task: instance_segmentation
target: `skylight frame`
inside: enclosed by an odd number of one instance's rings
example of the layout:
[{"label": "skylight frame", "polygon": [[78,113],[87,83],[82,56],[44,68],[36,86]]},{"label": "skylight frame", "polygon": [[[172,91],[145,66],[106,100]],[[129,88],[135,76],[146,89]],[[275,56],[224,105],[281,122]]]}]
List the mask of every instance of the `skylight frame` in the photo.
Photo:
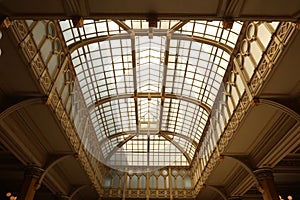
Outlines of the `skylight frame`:
[{"label": "skylight frame", "polygon": [[[87,105],[90,109],[92,121],[99,140],[102,144],[103,157],[114,159],[114,155],[108,152],[118,153],[117,147],[129,137],[132,138],[122,146],[122,152],[131,141],[137,141],[138,133],[134,133],[136,121],[135,117],[139,116],[139,126],[143,123],[142,118],[146,113],[144,105],[156,106],[161,102],[160,98],[164,98],[164,102],[153,116],[159,117],[159,110],[163,111],[161,118],[162,123],[161,130],[150,130],[151,134],[147,137],[161,136],[160,132],[167,133],[159,139],[166,142],[170,138],[184,150],[176,150],[182,154],[186,153],[182,162],[173,161],[182,165],[188,165],[187,157],[193,158],[196,148],[195,143],[199,142],[213,104],[215,99],[230,58],[228,49],[233,48],[238,36],[238,31],[241,27],[241,23],[234,23],[234,27],[230,30],[223,29],[220,22],[192,21],[186,23],[178,30],[173,33],[187,35],[183,38],[171,38],[169,50],[164,47],[167,34],[179,21],[175,20],[160,21],[157,26],[163,29],[158,30],[159,34],[152,39],[144,41],[140,39],[149,37],[145,35],[146,21],[140,20],[125,20],[124,22],[128,27],[136,29],[124,30],[111,20],[85,20],[83,28],[73,28],[70,21],[61,21],[61,27],[65,37],[67,45],[71,46],[75,44],[84,43],[71,54],[76,73]],[[133,71],[133,52],[135,52],[137,91],[134,91],[133,83],[135,78]],[[165,97],[161,97],[163,72],[164,67],[166,67]],[[107,36],[106,40],[101,40],[94,42],[85,42],[101,36]],[[135,47],[131,46],[132,34],[135,30],[139,33],[134,37]],[[168,65],[163,67],[164,57],[168,50]],[[134,110],[134,98],[138,98],[138,110]],[[199,37],[208,42],[200,43],[192,38]],[[219,46],[220,42],[230,47],[224,49]],[[135,153],[125,150],[125,154],[131,156]],[[171,156],[170,152],[166,152],[161,158]],[[157,165],[172,164],[172,162],[166,163],[162,161]],[[148,49],[143,49],[144,44],[149,45]],[[123,104],[128,115],[124,114]],[[146,79],[143,74],[148,70]],[[122,38],[114,37],[122,34]],[[141,126],[140,132],[145,131]],[[210,35],[215,31],[217,35]],[[159,69],[155,71],[154,66]],[[146,134],[142,132],[141,137]],[[203,27],[203,32],[199,27]],[[124,37],[127,33],[129,37]],[[150,84],[155,81],[155,85]],[[138,115],[134,115],[137,111]]]}]

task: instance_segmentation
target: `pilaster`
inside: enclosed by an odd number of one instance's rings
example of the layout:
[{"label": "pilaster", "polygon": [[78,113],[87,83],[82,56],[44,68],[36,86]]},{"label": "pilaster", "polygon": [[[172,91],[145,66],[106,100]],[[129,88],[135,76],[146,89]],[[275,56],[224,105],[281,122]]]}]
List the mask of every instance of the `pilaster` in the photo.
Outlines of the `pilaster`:
[{"label": "pilaster", "polygon": [[21,200],[33,200],[35,195],[36,190],[38,190],[40,186],[38,183],[39,179],[42,174],[44,170],[41,168],[34,166],[30,166],[25,169],[24,180],[22,184],[20,192],[18,196],[18,199]]},{"label": "pilaster", "polygon": [[272,170],[269,168],[260,168],[262,169],[255,170],[254,173],[261,186],[262,189],[260,191],[262,194],[264,200],[278,200],[279,197],[275,186],[274,178]]}]

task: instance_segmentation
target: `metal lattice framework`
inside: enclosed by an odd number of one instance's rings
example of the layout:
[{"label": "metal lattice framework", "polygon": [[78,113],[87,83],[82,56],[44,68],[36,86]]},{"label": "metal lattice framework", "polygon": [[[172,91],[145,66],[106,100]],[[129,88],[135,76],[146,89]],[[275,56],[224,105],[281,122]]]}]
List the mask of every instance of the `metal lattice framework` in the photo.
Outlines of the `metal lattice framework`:
[{"label": "metal lattice framework", "polygon": [[130,20],[120,21],[103,20],[97,21],[85,19],[83,27],[73,28],[72,21],[61,21],[60,24],[66,43],[69,47],[77,78],[93,123],[105,162],[112,166],[190,166],[219,89],[230,59],[230,54],[235,46],[242,24],[234,23],[231,30],[224,29],[220,21],[179,21],[173,20],[159,21],[157,30],[148,26],[148,22],[141,20]]}]

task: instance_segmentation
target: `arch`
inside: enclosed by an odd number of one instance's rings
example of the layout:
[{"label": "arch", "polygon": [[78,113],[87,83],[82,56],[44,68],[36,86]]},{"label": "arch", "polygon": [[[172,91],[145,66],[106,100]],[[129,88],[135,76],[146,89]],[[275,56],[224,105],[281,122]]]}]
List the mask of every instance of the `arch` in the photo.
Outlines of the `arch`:
[{"label": "arch", "polygon": [[[179,137],[189,141],[195,148],[197,148],[197,144],[198,145],[196,141],[191,138],[187,136],[176,132],[166,131],[160,131],[160,132],[156,134],[160,136],[167,135],[171,135]],[[113,135],[108,136],[107,138],[103,139],[100,141],[99,142],[100,146],[107,141],[112,139],[118,137],[125,135],[135,135],[136,133],[136,131],[128,131],[124,132],[120,132]]]},{"label": "arch", "polygon": [[179,149],[186,158],[189,164],[191,164],[192,161],[187,152],[185,152],[183,148],[182,149],[181,145],[176,142],[170,137],[167,135],[162,135],[162,137],[163,137],[171,143],[178,149]]},{"label": "arch", "polygon": [[[122,39],[131,39],[131,35],[129,34],[124,33],[122,34],[108,35],[89,38],[73,43],[69,45],[69,49],[70,53],[72,53],[77,49],[79,48],[93,43],[100,42],[107,40]],[[223,50],[229,54],[233,53],[233,48],[223,43],[218,42],[214,40],[198,36],[185,35],[173,33],[171,35],[171,39],[184,40],[189,40],[210,45],[215,46]],[[145,31],[138,30],[140,31],[134,31],[135,36],[148,36],[148,30],[143,30]],[[167,32],[158,32],[160,31],[152,33],[155,36],[165,36]]]},{"label": "arch", "polygon": [[258,99],[253,100],[255,101],[259,104],[258,105],[262,104],[270,106],[278,109],[295,119],[296,121],[300,122],[300,114],[294,111],[294,110],[280,102],[279,100],[275,99],[258,98]]},{"label": "arch", "polygon": [[14,112],[26,107],[27,107],[31,105],[38,104],[44,104],[46,101],[42,98],[29,98],[31,99],[26,99],[19,102],[7,108],[0,113],[0,121],[4,119],[8,116]]},{"label": "arch", "polygon": [[[136,133],[140,133],[140,122],[144,123],[139,115],[145,116],[150,113],[155,120],[155,127],[158,127],[158,135],[171,143],[186,157],[186,161],[191,162],[192,154],[202,131],[202,126],[193,127],[194,120],[200,121],[203,125],[209,117],[214,99],[217,94],[218,88],[229,58],[233,50],[232,45],[234,41],[229,39],[219,40],[223,37],[223,33],[213,38],[206,32],[201,29],[194,31],[185,31],[184,25],[190,22],[190,20],[180,20],[174,25],[168,22],[168,26],[164,25],[162,30],[155,29],[155,31],[135,24],[131,22],[114,19],[110,21],[87,21],[85,25],[101,23],[107,23],[104,31],[95,26],[94,35],[84,34],[72,40],[69,46],[70,53],[74,52],[75,68],[78,73],[80,86],[84,91],[85,98],[97,129],[97,133],[100,138],[100,146],[108,140],[121,135],[125,135],[120,141],[119,138],[113,140],[114,145],[105,151],[106,159],[110,159],[115,152],[134,137]],[[170,124],[175,123],[180,133],[163,132],[162,128]],[[196,20],[190,24],[200,24],[206,26],[213,26],[216,30],[221,24],[201,22]],[[159,107],[163,109],[157,109],[152,113],[143,108],[147,104],[151,109]],[[213,77],[202,71],[207,69],[210,74],[215,73],[219,76]],[[134,130],[134,132],[116,133],[121,130]],[[183,81],[178,81],[178,85],[172,80],[176,78]],[[143,44],[156,44],[143,48]],[[118,60],[113,60],[120,55],[125,56]],[[66,26],[64,32],[70,30],[70,26]],[[86,68],[90,70],[88,74],[84,75]],[[195,131],[186,135],[184,131]],[[145,61],[145,58],[153,58],[154,60]],[[151,98],[157,98],[149,103],[146,99],[151,100]],[[223,64],[216,58],[224,59]],[[103,135],[115,135],[108,138]],[[118,30],[113,29],[117,24]],[[110,54],[105,53],[109,48]],[[232,32],[237,35],[238,30]],[[117,124],[118,128],[112,128]],[[156,51],[157,47],[161,51]],[[184,83],[189,86],[184,87]],[[108,25],[112,22],[113,26]],[[156,77],[151,79],[152,75]]]},{"label": "arch", "polygon": [[37,185],[40,186],[44,178],[49,171],[51,169],[58,163],[67,158],[71,157],[75,157],[78,155],[76,154],[66,154],[64,155],[58,155],[58,158],[56,159],[47,166],[46,165],[46,169],[45,169],[40,177],[38,182]]},{"label": "arch", "polygon": [[[174,94],[166,93],[165,96],[165,98],[173,99],[177,99],[189,102],[197,105],[204,109],[207,113],[210,113],[211,110],[209,106],[202,102],[195,99],[184,96],[179,96]],[[115,100],[127,98],[133,98],[135,97],[134,94],[123,94],[119,95],[116,95],[108,97],[106,97],[96,102],[90,106],[89,105],[89,110],[90,110],[95,107],[97,107],[101,105],[110,101]],[[151,97],[152,98],[162,98],[162,97],[161,93],[154,92],[152,93],[137,93],[137,98],[147,98]]]},{"label": "arch", "polygon": [[255,184],[259,191],[262,189],[260,184],[256,176],[253,171],[252,167],[244,161],[240,157],[233,155],[222,154],[221,156],[224,157],[234,160],[236,162],[247,171],[252,178],[255,183]]},{"label": "arch", "polygon": [[72,199],[79,191],[84,189],[90,185],[83,185],[81,186],[80,186],[76,189],[69,195],[69,199],[72,200]]},{"label": "arch", "polygon": [[210,185],[205,185],[205,189],[206,188],[210,189],[218,193],[224,200],[228,200],[228,197],[227,199],[226,195],[219,187]]},{"label": "arch", "polygon": [[[170,137],[167,135],[162,134],[161,136],[163,137],[175,146],[186,158],[189,164],[191,164],[192,160],[188,154],[188,153],[184,151],[184,150],[181,146],[180,144],[179,144]],[[114,153],[120,148],[134,137],[137,135],[130,135],[113,148],[113,149],[108,155],[106,158],[106,160],[109,160]]]}]

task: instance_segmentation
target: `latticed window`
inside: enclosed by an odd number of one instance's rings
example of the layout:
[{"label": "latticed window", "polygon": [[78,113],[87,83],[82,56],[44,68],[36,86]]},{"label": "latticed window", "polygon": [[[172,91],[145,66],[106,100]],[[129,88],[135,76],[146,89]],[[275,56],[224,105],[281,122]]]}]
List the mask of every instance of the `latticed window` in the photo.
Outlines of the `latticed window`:
[{"label": "latticed window", "polygon": [[[98,147],[99,159],[107,165],[122,170],[137,168],[145,170],[157,169],[167,166],[189,166],[194,157],[201,137],[209,120],[210,114],[229,63],[231,54],[239,35],[242,24],[236,22],[230,30],[224,29],[220,21],[193,21],[163,20],[158,22],[157,28],[149,27],[147,21],[141,20],[98,20],[85,20],[83,27],[73,28],[71,21],[65,20],[60,22],[65,40],[71,52],[71,56],[79,85],[77,89],[81,91],[90,114],[90,118],[99,143]],[[184,183],[181,175],[173,183],[181,188],[189,183]],[[131,187],[136,187],[139,177],[133,176]],[[166,183],[157,178],[159,187],[165,187]],[[150,185],[157,180],[150,177]],[[217,126],[215,136],[220,134]],[[206,148],[212,148],[210,143]],[[118,184],[113,181],[113,185]]]}]

